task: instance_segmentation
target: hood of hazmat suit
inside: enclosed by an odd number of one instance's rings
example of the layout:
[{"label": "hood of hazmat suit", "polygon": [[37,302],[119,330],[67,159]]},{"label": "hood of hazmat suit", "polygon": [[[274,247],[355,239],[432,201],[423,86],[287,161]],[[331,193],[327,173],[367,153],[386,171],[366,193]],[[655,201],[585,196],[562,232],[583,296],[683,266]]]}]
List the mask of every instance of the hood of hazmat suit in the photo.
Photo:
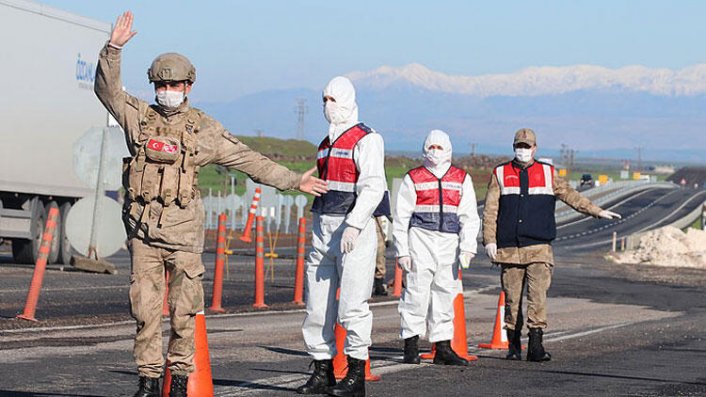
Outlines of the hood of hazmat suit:
[{"label": "hood of hazmat suit", "polygon": [[[437,178],[441,178],[448,170],[451,165],[452,153],[452,145],[448,135],[443,130],[432,130],[425,139],[423,147],[424,162],[424,166],[432,172]],[[432,146],[438,146],[441,148],[432,148]]]},{"label": "hood of hazmat suit", "polygon": [[337,76],[330,81],[323,90],[323,97],[332,97],[335,101],[325,101],[324,106],[324,115],[329,124],[329,138],[332,143],[344,132],[358,123],[358,108],[356,102],[356,96],[355,89],[351,81],[347,77]]}]

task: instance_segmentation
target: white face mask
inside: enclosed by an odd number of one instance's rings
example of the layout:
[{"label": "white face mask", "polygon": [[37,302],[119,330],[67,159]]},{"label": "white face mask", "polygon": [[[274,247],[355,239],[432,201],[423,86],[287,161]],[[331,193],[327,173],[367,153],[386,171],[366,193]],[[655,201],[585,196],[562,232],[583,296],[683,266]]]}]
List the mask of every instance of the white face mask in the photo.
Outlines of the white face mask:
[{"label": "white face mask", "polygon": [[331,124],[340,124],[343,120],[338,109],[338,105],[335,101],[329,100],[324,103],[324,115],[327,121]]},{"label": "white face mask", "polygon": [[443,150],[437,149],[431,149],[426,152],[424,156],[427,161],[434,166],[436,166],[440,164],[443,160],[443,154],[444,154]]},{"label": "white face mask", "polygon": [[522,148],[515,148],[515,157],[518,161],[522,163],[525,163],[529,162],[532,158],[532,149]]},{"label": "white face mask", "polygon": [[185,98],[185,94],[183,91],[179,91],[161,90],[163,91],[158,91],[156,96],[158,104],[166,108],[174,109],[175,108],[182,104]]}]

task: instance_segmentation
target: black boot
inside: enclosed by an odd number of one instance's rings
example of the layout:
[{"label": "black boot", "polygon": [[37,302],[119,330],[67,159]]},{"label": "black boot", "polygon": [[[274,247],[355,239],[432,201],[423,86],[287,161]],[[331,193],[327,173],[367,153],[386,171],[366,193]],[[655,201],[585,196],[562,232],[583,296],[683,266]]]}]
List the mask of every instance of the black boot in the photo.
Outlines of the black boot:
[{"label": "black boot", "polygon": [[374,278],[374,286],[373,295],[380,296],[387,296],[388,294],[385,287],[384,279],[382,278]]},{"label": "black boot", "polygon": [[170,392],[169,397],[187,397],[187,390],[188,376],[182,375],[172,375],[171,379],[170,388]]},{"label": "black boot", "polygon": [[365,397],[365,374],[366,360],[359,360],[349,356],[347,357],[348,367],[348,371],[345,377],[329,391],[329,395],[341,397]]},{"label": "black boot", "polygon": [[435,364],[448,365],[467,366],[469,362],[466,360],[460,357],[452,350],[450,345],[450,341],[442,341],[436,342],[436,350],[433,362]]},{"label": "black boot", "polygon": [[529,340],[527,356],[527,361],[542,362],[551,360],[551,355],[545,351],[542,344],[543,334],[543,330],[540,328],[529,328]]},{"label": "black boot", "polygon": [[521,348],[522,350],[521,341],[521,330],[514,330],[506,329],[506,335],[508,340],[509,346],[508,355],[507,353],[506,359],[511,360],[521,360]]},{"label": "black boot", "polygon": [[404,339],[404,355],[403,362],[409,364],[420,364],[419,349],[418,344],[419,336],[417,335],[412,337]]},{"label": "black boot", "polygon": [[138,390],[133,397],[160,397],[159,378],[153,378],[145,376],[139,376],[139,383]]},{"label": "black boot", "polygon": [[324,394],[328,393],[329,389],[336,384],[332,360],[315,360],[312,362],[314,366],[314,371],[308,381],[297,389],[297,393],[302,394]]}]

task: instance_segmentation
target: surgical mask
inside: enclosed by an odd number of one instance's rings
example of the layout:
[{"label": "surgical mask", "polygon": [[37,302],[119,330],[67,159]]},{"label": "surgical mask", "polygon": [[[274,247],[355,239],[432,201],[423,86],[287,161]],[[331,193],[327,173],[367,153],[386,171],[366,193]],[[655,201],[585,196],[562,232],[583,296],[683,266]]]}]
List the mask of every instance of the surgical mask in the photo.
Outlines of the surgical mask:
[{"label": "surgical mask", "polygon": [[182,91],[177,91],[163,90],[157,92],[156,98],[158,104],[166,108],[170,108],[172,109],[176,108],[183,103],[186,94]]},{"label": "surgical mask", "polygon": [[515,148],[515,157],[519,162],[524,163],[528,163],[532,158],[532,149],[522,148]]},{"label": "surgical mask", "polygon": [[329,100],[324,103],[324,115],[327,121],[332,124],[340,124],[343,120],[338,109],[338,105],[335,101]]},{"label": "surgical mask", "polygon": [[443,150],[435,149],[431,149],[426,152],[424,156],[427,161],[431,164],[435,166],[436,166],[443,162],[444,157],[443,154]]}]

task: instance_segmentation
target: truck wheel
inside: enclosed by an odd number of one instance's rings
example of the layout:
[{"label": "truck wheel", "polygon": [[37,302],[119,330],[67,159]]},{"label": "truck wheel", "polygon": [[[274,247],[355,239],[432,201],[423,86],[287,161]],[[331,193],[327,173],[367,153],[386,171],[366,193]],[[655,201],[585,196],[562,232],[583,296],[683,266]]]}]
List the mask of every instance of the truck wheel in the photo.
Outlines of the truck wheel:
[{"label": "truck wheel", "polygon": [[69,265],[73,254],[73,250],[67,235],[66,234],[66,222],[68,218],[68,214],[71,208],[71,203],[66,202],[60,208],[61,221],[60,226],[60,242],[61,242],[60,246],[59,261],[65,265]]},{"label": "truck wheel", "polygon": [[31,207],[31,218],[30,231],[31,239],[13,239],[12,244],[13,257],[16,263],[35,263],[38,256],[38,252],[43,234],[45,223],[45,217],[44,206],[37,196],[32,200]]},{"label": "truck wheel", "polygon": [[[60,212],[56,220],[56,226],[50,247],[47,260],[47,264],[56,264],[59,257],[60,251],[61,238],[62,236],[60,227],[62,223],[62,218]],[[59,208],[58,204],[54,201],[50,201],[45,207],[45,219],[48,219],[48,214],[51,208]]]}]

